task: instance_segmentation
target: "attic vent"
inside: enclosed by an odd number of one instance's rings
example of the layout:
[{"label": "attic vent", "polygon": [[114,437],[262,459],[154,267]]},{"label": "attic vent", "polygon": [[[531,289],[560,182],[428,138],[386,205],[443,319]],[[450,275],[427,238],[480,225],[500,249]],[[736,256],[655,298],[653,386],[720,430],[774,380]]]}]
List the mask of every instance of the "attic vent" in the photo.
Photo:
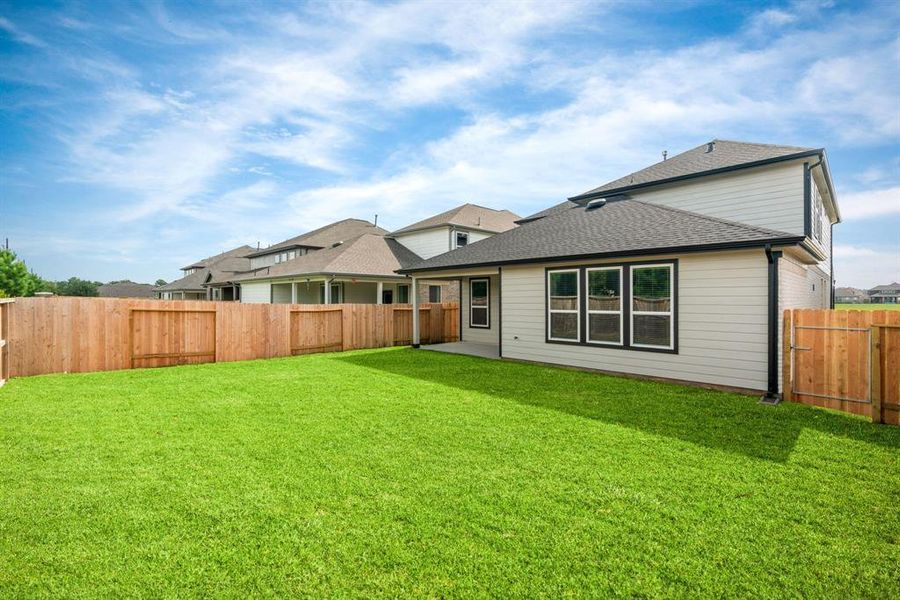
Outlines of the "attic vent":
[{"label": "attic vent", "polygon": [[589,201],[586,205],[586,210],[590,210],[599,208],[603,206],[607,203],[607,198],[597,198]]},{"label": "attic vent", "polygon": [[715,141],[712,141],[707,144],[707,148],[705,152],[706,153],[710,153],[714,151],[715,145]]},{"label": "attic vent", "polygon": [[338,242],[334,242],[331,247],[333,248],[341,245],[345,242],[343,241],[336,241]]}]

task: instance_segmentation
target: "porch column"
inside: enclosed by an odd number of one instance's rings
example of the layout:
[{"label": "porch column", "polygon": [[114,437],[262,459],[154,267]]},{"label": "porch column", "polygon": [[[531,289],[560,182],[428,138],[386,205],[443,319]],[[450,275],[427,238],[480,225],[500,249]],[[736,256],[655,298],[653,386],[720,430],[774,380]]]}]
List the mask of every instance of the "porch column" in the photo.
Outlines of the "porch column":
[{"label": "porch column", "polygon": [[297,304],[298,294],[297,285],[299,285],[295,282],[291,282],[291,304]]},{"label": "porch column", "polygon": [[379,281],[377,282],[376,293],[376,304],[382,304],[383,290],[383,282]]},{"label": "porch column", "polygon": [[418,283],[417,277],[413,277],[411,290],[412,300],[412,324],[413,332],[412,347],[417,349],[420,345],[420,325]]},{"label": "porch column", "polygon": [[323,282],[324,288],[324,304],[331,304],[331,282],[326,278]]}]

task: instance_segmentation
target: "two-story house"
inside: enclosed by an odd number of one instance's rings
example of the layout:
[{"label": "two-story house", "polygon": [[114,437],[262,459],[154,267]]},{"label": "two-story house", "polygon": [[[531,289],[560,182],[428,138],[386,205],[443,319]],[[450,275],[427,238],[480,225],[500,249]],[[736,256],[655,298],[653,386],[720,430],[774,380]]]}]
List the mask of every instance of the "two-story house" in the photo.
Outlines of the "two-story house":
[{"label": "two-story house", "polygon": [[878,285],[868,291],[868,296],[871,303],[880,304],[895,304],[900,303],[900,283],[895,282],[890,284]]},{"label": "two-story house", "polygon": [[[198,261],[182,268],[182,277],[165,285],[153,289],[158,298],[168,300],[206,300],[211,298],[211,290],[206,284],[213,279],[218,278],[224,279],[235,273],[246,271],[250,268],[250,260],[246,256],[254,251],[253,247],[245,245]],[[221,289],[219,299],[240,300],[239,290],[234,287],[230,287],[228,297],[222,297]]]},{"label": "two-story house", "polygon": [[[824,149],[817,149],[715,140],[586,192],[520,221],[520,227],[400,269],[416,281],[455,278],[461,282],[462,345],[475,353],[609,371],[766,391],[768,398],[779,394],[780,320],[784,308],[830,306],[832,301],[831,229],[840,219]],[[418,340],[418,323],[414,321],[414,341]]]},{"label": "two-story house", "polygon": [[[390,233],[368,222],[351,219],[279,243],[249,255],[251,262],[249,271],[232,276],[229,283],[240,285],[242,302],[253,303],[298,303],[302,304],[363,303],[411,303],[413,286],[410,278],[396,272],[402,267],[515,227],[518,216],[510,212],[466,204]],[[458,301],[458,287],[456,281],[433,280],[416,287],[418,300],[422,302]]]}]

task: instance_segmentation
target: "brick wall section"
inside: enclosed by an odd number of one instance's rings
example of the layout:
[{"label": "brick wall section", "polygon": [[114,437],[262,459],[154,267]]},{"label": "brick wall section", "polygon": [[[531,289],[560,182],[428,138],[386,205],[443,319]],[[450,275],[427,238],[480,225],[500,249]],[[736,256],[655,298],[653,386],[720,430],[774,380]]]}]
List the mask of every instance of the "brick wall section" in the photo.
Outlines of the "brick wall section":
[{"label": "brick wall section", "polygon": [[455,281],[428,281],[424,282],[420,282],[418,286],[418,295],[420,303],[429,303],[429,287],[432,285],[440,285],[442,289],[441,296],[441,302],[458,302],[460,297],[459,290],[459,282]]}]

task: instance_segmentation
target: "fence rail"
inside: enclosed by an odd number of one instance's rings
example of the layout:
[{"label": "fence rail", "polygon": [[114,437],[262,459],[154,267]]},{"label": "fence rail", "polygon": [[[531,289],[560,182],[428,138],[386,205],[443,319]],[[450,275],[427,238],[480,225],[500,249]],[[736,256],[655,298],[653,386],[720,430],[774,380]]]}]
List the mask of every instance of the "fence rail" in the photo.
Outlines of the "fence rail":
[{"label": "fence rail", "polygon": [[[13,377],[65,372],[87,372],[214,362],[223,362],[410,344],[412,336],[412,306],[406,305],[341,304],[329,305],[244,304],[225,302],[53,297],[49,298],[20,298],[0,304],[0,381]],[[421,341],[425,343],[457,341],[459,334],[459,309],[456,303],[420,305]]]},{"label": "fence rail", "polygon": [[784,312],[782,379],[785,400],[834,409],[870,417],[873,421],[900,425],[900,311],[872,311],[797,309]]}]

